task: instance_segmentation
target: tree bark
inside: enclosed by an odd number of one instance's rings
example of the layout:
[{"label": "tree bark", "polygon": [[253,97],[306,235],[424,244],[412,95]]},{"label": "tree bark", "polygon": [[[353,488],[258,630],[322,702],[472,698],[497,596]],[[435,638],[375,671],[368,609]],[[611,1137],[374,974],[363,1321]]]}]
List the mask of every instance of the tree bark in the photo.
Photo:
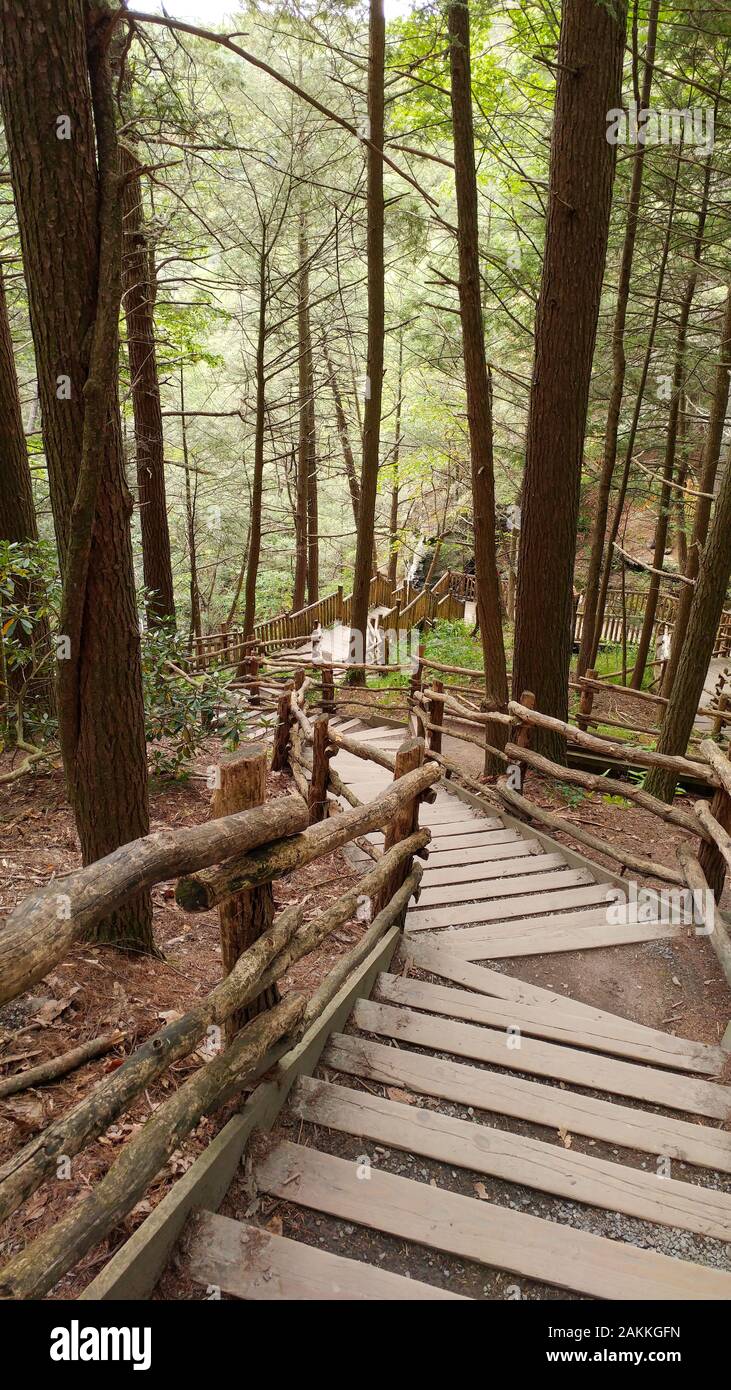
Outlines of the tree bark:
[{"label": "tree bark", "polygon": [[[686,577],[695,580],[698,574],[701,553],[707,538],[712,505],[711,499],[714,489],[723,439],[731,376],[731,285],[727,293],[722,327],[719,359],[717,365],[708,427],[697,489],[702,495],[696,498],[693,529],[684,572]],[[673,688],[687,629],[694,591],[691,585],[682,585],[678,599],[672,636],[671,652],[666,671],[662,694],[669,697]]]},{"label": "tree bark", "polygon": [[200,590],[198,577],[196,530],[196,505],[197,485],[192,485],[187,436],[187,425],[185,407],[184,372],[181,364],[180,373],[181,432],[185,484],[186,524],[190,580],[189,584],[190,604],[190,638],[200,638],[202,634],[201,605]]},{"label": "tree bark", "polygon": [[265,353],[267,293],[267,269],[268,263],[266,226],[263,225],[259,259],[259,303],[255,374],[256,384],[254,463],[251,498],[251,515],[249,539],[249,550],[245,588],[244,637],[248,639],[253,636],[256,608],[256,589],[261,547],[265,421],[266,409]]},{"label": "tree bark", "polygon": [[299,218],[298,334],[299,440],[296,471],[295,536],[295,572],[292,602],[293,611],[297,611],[304,606],[308,575],[308,542],[309,486],[314,446],[312,431],[313,420],[310,405],[312,390],[312,355],[309,316],[309,277],[306,214],[301,212]]},{"label": "tree bark", "polygon": [[[557,62],[558,70],[550,165],[550,197],[542,278],[536,318],[534,367],[529,411],[517,593],[513,691],[533,690],[539,710],[565,717],[568,706],[568,675],[572,645],[573,579],[581,472],[590,380],[609,228],[616,149],[607,140],[607,113],[620,105],[626,14],[624,0],[611,7],[591,0],[563,0]],[[565,761],[562,740],[543,733],[540,748],[555,761]]]},{"label": "tree bark", "polygon": [[[39,541],[33,496],[31,474],[25,441],[20,399],[4,280],[0,270],[0,461],[0,538],[9,542],[32,543]],[[20,629],[13,635],[25,646],[32,647],[36,654],[46,658],[47,675],[34,678],[32,661],[29,669],[20,668],[4,671],[7,684],[9,716],[11,703],[22,706],[28,691],[46,708],[53,705],[50,653],[50,632],[48,623],[45,619],[34,624],[34,631],[26,636]],[[16,578],[13,604],[28,605],[32,616],[34,604],[33,585]]]},{"label": "tree bark", "polygon": [[388,578],[392,587],[397,584],[398,551],[399,480],[399,470],[401,435],[401,424],[403,401],[403,332],[399,333],[398,379],[394,431],[394,443],[392,457],[392,480],[390,504]]},{"label": "tree bark", "polygon": [[[595,503],[589,563],[584,598],[582,637],[577,664],[577,674],[582,676],[591,664],[595,620],[612,480],[616,464],[619,427],[626,368],[624,338],[641,199],[646,146],[642,140],[634,154],[625,233],[621,258],[612,339],[613,372],[605,432],[603,461]],[[640,108],[647,111],[650,103],[654,66],[658,22],[659,0],[650,0]]]},{"label": "tree bark", "polygon": [[[685,639],[680,654],[675,678],[666,709],[657,749],[660,753],[683,753],[687,747],[702,694],[731,575],[731,466],[724,472],[693,594]],[[672,799],[677,778],[671,773],[665,773],[658,769],[652,772],[646,782],[646,791],[669,803]]]},{"label": "tree bark", "polygon": [[[121,205],[113,108],[105,47],[107,11],[75,0],[0,0],[0,92],[28,290],[52,507],[64,583],[61,632],[69,642],[58,663],[59,724],[66,777],[85,864],[148,832],[147,772],[139,638],[130,531],[131,501],[124,474],[116,383],[121,246]],[[138,950],[152,950],[150,897],[146,891],[94,930],[96,936]]]},{"label": "tree bark", "polygon": [[[508,690],[502,626],[502,612],[495,540],[495,501],[491,380],[486,361],[480,283],[477,191],[472,110],[469,11],[463,0],[449,4],[448,15],[456,199],[458,219],[459,295],[470,444],[477,610],[484,659],[486,704],[503,711],[507,708]],[[501,750],[506,740],[506,726],[497,724],[486,727],[486,741]],[[502,765],[485,747],[484,774],[497,775]]]},{"label": "tree bark", "polygon": [[[686,283],[682,299],[676,337],[673,377],[661,490],[654,546],[653,568],[660,571],[664,566],[673,489],[671,485],[674,475],[689,319],[696,289],[700,264],[703,252],[712,167],[712,154],[708,155],[706,162],[703,190],[693,248],[693,267]],[[631,683],[634,689],[641,689],[653,632],[661,581],[659,574],[652,573],[650,578],[642,629]]]},{"label": "tree bark", "polygon": [[[370,581],[375,531],[375,509],[378,482],[385,332],[383,151],[384,121],[385,14],[383,0],[370,0],[368,79],[368,117],[370,142],[367,148],[367,246],[368,330],[365,403],[359,515],[351,616],[351,633],[355,633],[356,660],[365,661]],[[365,684],[365,671],[354,668],[348,675],[349,684]]]},{"label": "tree bark", "polygon": [[164,443],[154,324],[154,277],[151,271],[152,248],[148,245],[143,224],[142,185],[137,157],[123,145],[120,151],[120,164],[124,180],[123,199],[123,304],[125,315],[135,433],[136,467],[142,546],[144,583],[148,593],[146,605],[148,624],[153,625],[163,620],[176,621],[164,468]]}]

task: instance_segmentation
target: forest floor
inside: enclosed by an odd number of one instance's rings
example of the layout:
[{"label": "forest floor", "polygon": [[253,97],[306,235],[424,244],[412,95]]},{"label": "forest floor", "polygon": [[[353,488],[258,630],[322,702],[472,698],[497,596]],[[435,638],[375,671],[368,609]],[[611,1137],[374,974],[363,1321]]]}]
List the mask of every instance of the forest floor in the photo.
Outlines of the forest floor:
[{"label": "forest floor", "polygon": [[[187,914],[175,904],[173,883],[153,889],[155,939],[165,959],[127,955],[109,947],[80,946],[30,991],[0,1008],[0,1079],[16,1074],[117,1028],[127,1035],[121,1046],[54,1083],[0,1100],[0,1167],[41,1129],[76,1104],[141,1042],[198,1002],[220,978],[220,939],[217,913]],[[78,845],[60,771],[35,771],[16,782],[0,807],[0,920],[37,885],[80,865]],[[70,1178],[46,1183],[0,1227],[0,1264],[60,1218],[108,1169],[126,1140],[140,1128],[151,1112],[203,1062],[197,1053],[173,1065],[114,1126],[72,1160]],[[78,1267],[55,1287],[53,1298],[76,1297],[216,1134],[236,1106],[204,1120],[166,1165],[142,1201]],[[151,783],[151,830],[193,825],[209,818],[211,794],[206,784],[205,768],[222,756],[221,744],[213,738],[201,753],[192,776],[184,782]],[[311,892],[313,914],[341,895],[356,874],[340,852],[320,860],[275,885],[275,901],[282,906]],[[281,982],[283,994],[296,987],[311,995],[335,962],[367,928],[356,921],[337,930],[320,949],[297,963]],[[268,792],[271,797],[289,790],[292,782],[283,774],[269,774]],[[10,759],[0,758],[0,771],[9,770]]]}]

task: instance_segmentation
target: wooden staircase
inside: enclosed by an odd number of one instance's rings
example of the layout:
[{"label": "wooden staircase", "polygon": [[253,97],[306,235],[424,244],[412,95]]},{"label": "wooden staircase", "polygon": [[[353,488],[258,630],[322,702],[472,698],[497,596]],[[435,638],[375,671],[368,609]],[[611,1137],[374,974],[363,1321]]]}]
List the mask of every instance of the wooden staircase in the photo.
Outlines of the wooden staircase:
[{"label": "wooden staircase", "polygon": [[[249,1160],[256,1197],[244,1220],[200,1212],[186,1241],[186,1271],[211,1294],[250,1299],[439,1299],[459,1297],[557,1297],[559,1292],[604,1299],[722,1299],[731,1297],[731,1191],[731,1134],[720,1126],[731,1117],[731,1091],[719,1081],[728,1055],[716,1047],[665,1033],[479,963],[667,938],[683,929],[658,921],[608,924],[606,906],[613,885],[598,868],[501,816],[484,817],[442,785],[420,818],[434,833],[419,900],[409,908],[399,962],[378,976],[370,998],[358,999],[344,1031],[331,1034],[316,1076],[300,1075],[274,1137],[256,1139]],[[391,780],[388,772],[340,751],[335,762],[341,777],[359,796],[372,797]],[[403,730],[359,730],[357,736],[395,750]]]}]

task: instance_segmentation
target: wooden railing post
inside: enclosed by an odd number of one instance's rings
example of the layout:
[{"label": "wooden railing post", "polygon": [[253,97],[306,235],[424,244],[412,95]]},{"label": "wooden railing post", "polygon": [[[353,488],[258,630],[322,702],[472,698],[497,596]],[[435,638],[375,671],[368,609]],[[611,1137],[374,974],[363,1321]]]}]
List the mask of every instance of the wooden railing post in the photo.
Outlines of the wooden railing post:
[{"label": "wooden railing post", "polygon": [[317,823],[325,818],[327,807],[327,789],[329,774],[329,761],[331,754],[329,743],[329,720],[325,713],[315,719],[313,725],[312,758],[312,769],[308,800],[309,816],[309,824]]},{"label": "wooden railing post", "polygon": [[[274,908],[272,884],[265,885],[239,893],[219,906],[223,975],[227,976],[241,956],[273,922]],[[220,765],[220,787],[214,792],[211,809],[213,819],[251,809],[264,803],[266,796],[267,757],[265,749],[253,745],[245,748],[233,759]],[[229,1044],[244,1024],[276,1003],[280,996],[274,984],[243,1009],[232,1015],[225,1023],[225,1038]]]},{"label": "wooden railing post", "polygon": [[[711,731],[712,736],[717,737],[721,735],[725,726],[725,722],[722,717],[718,717],[714,719]],[[719,697],[717,709],[720,716],[727,710],[729,703],[729,695],[723,692]]]},{"label": "wooden railing post", "polygon": [[249,700],[250,704],[259,706],[261,702],[261,698],[258,680],[260,665],[260,648],[256,646],[250,662],[250,676],[251,684],[249,688]]},{"label": "wooden railing post", "polygon": [[[430,701],[429,710],[429,722],[435,726],[429,732],[428,746],[430,752],[442,753],[442,735],[444,716],[444,699],[434,698]],[[443,681],[434,680],[433,685],[434,690],[441,693],[444,689]]]},{"label": "wooden railing post", "polygon": [[332,665],[328,664],[322,667],[322,706],[323,712],[330,714],[335,712],[335,697],[334,674]]},{"label": "wooden railing post", "polygon": [[[531,726],[526,723],[521,723],[517,730],[513,742],[520,748],[529,748],[531,740]],[[520,704],[529,709],[535,709],[535,694],[531,691],[525,690],[520,697]],[[518,762],[520,778],[520,789],[522,789],[526,773],[526,766],[525,762]]]},{"label": "wooden railing post", "polygon": [[410,693],[412,697],[422,688],[423,674],[423,665],[425,653],[425,645],[421,642],[418,647],[416,666],[410,681]]},{"label": "wooden railing post", "polygon": [[288,767],[289,759],[291,726],[293,718],[290,699],[292,687],[288,687],[286,691],[278,697],[277,708],[277,722],[274,735],[271,769],[275,772],[283,771]]},{"label": "wooden railing post", "polygon": [[[419,809],[419,796],[405,804],[385,829],[384,846],[384,853],[413,833],[418,829]],[[423,738],[413,738],[405,739],[396,751],[393,777],[395,781],[421,766],[424,760],[425,747]],[[397,868],[384,888],[378,903],[374,905],[374,915],[389,901],[411,871],[412,859],[410,855]]]},{"label": "wooden railing post", "polygon": [[[701,840],[698,859],[709,886],[713,892],[716,903],[720,900],[724,885],[727,865],[724,857],[717,845],[713,841]],[[720,786],[714,793],[710,803],[710,813],[725,832],[731,832],[731,797],[725,787]]]},{"label": "wooden railing post", "polygon": [[586,672],[586,679],[581,676],[580,681],[581,690],[579,708],[577,716],[577,726],[585,732],[588,731],[589,718],[592,712],[595,691],[585,680],[595,680],[596,674],[595,668]]}]

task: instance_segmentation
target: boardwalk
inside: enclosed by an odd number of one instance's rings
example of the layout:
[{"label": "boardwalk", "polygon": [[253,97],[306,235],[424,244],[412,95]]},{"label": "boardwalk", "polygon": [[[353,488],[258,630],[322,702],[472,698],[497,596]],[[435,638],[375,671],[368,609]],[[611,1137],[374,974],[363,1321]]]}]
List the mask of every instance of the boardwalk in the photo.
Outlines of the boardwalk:
[{"label": "boardwalk", "polygon": [[[484,817],[442,785],[420,817],[433,833],[420,899],[409,907],[401,953],[377,978],[370,997],[358,1000],[344,1030],[330,1036],[317,1077],[301,1076],[290,1098],[284,1132],[255,1163],[254,1180],[261,1198],[279,1198],[283,1233],[206,1213],[188,1250],[191,1276],[242,1298],[411,1299],[572,1295],[614,1299],[717,1299],[731,1297],[731,1272],[725,1242],[731,1238],[731,1134],[717,1126],[731,1114],[731,1091],[719,1082],[726,1055],[718,1048],[676,1037],[519,979],[520,958],[669,937],[680,929],[654,921],[607,925],[606,902],[613,885],[598,868],[501,816]],[[369,800],[390,782],[390,773],[340,750],[335,763],[345,784]],[[394,751],[403,731],[357,729],[358,737]]]}]

